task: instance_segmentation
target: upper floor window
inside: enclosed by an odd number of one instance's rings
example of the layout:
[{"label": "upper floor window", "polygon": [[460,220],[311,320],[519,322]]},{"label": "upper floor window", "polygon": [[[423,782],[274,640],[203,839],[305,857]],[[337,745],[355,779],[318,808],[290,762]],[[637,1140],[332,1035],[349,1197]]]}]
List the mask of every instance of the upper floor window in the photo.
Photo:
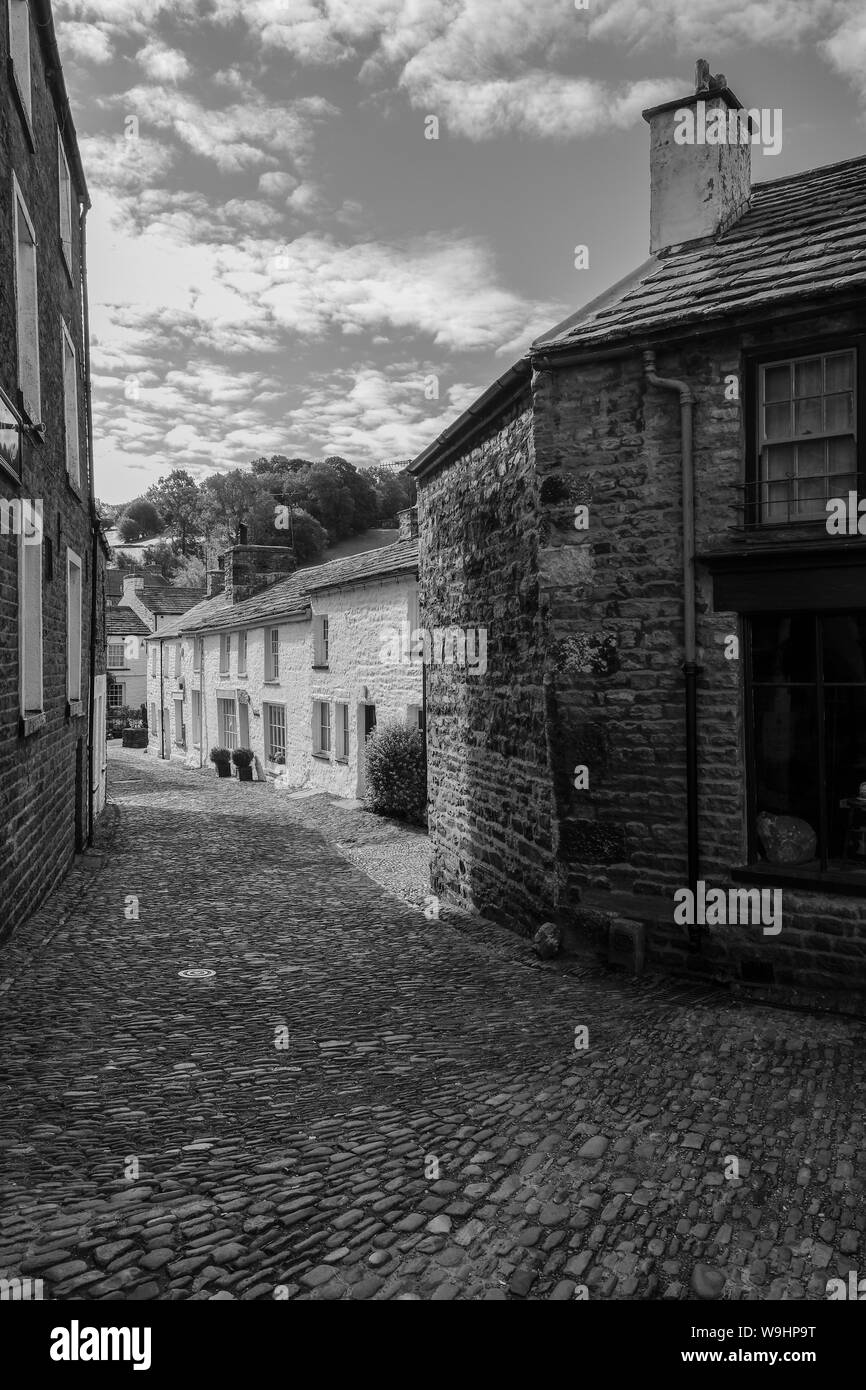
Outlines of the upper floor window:
[{"label": "upper floor window", "polygon": [[18,92],[28,118],[32,119],[30,39],[30,21],[28,0],[9,0],[9,42],[13,73]]},{"label": "upper floor window", "polygon": [[123,642],[108,642],[108,655],[107,660],[109,668],[123,668],[125,665],[125,647]]},{"label": "upper floor window", "polygon": [[78,379],[76,352],[66,324],[62,322],[63,383],[66,469],[71,483],[77,488],[80,482],[79,425]]},{"label": "upper floor window", "polygon": [[25,716],[42,712],[43,698],[42,548],[42,528],[22,528],[19,544],[19,643],[20,701],[21,714]]},{"label": "upper floor window", "polygon": [[279,628],[265,629],[265,680],[275,681],[279,679]]},{"label": "upper floor window", "polygon": [[201,669],[201,643],[199,637],[193,637],[193,668],[194,672],[199,673]]},{"label": "upper floor window", "polygon": [[41,423],[40,371],[39,366],[37,272],[35,231],[16,179],[13,174],[16,243],[15,264],[18,381],[23,406],[33,424]]},{"label": "upper floor window", "polygon": [[154,678],[157,674],[157,649],[156,644],[153,644],[151,648],[151,674]]},{"label": "upper floor window", "polygon": [[72,274],[72,210],[73,206],[72,183],[67,159],[61,136],[58,130],[58,181],[59,203],[59,231],[62,250],[68,269]]},{"label": "upper floor window", "polygon": [[313,666],[327,667],[329,663],[329,621],[327,615],[320,615],[313,618]]},{"label": "upper floor window", "polygon": [[0,462],[18,483],[22,480],[22,438],[21,421],[12,404],[0,389]]},{"label": "upper floor window", "polygon": [[226,675],[230,673],[231,651],[231,634],[220,634],[220,652],[219,675]]},{"label": "upper floor window", "polygon": [[857,485],[857,351],[850,349],[763,363],[758,366],[758,514],[762,523],[825,519],[827,499],[844,496]]},{"label": "upper floor window", "polygon": [[81,677],[82,657],[82,584],[83,573],[81,558],[71,550],[67,549],[67,697],[69,701],[79,701],[82,697],[82,681]]},{"label": "upper floor window", "polygon": [[247,633],[244,631],[238,634],[238,675],[245,675],[247,671]]}]

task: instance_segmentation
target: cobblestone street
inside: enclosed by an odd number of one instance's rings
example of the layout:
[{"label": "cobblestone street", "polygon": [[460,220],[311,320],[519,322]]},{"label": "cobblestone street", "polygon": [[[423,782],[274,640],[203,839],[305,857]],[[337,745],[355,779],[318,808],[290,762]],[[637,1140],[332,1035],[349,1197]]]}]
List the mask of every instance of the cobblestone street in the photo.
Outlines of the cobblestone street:
[{"label": "cobblestone street", "polygon": [[[52,1299],[458,1299],[628,1299],[822,1299],[829,1278],[864,1268],[864,1033],[857,1021],[771,1010],[651,979],[639,985],[580,964],[536,962],[528,943],[490,925],[432,921],[368,877],[309,823],[310,809],[261,785],[222,781],[128,753],[112,755],[103,843],[79,865],[65,887],[2,950],[0,1079],[0,1274],[39,1276]],[[125,919],[131,894],[139,899],[139,921]]]}]

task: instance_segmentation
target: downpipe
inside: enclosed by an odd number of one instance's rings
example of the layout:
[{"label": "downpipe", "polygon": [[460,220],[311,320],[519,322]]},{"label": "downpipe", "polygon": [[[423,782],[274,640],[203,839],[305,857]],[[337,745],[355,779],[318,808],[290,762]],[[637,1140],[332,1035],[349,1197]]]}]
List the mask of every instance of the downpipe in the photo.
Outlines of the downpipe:
[{"label": "downpipe", "polygon": [[[699,860],[697,725],[697,681],[699,669],[696,659],[695,546],[693,427],[695,397],[691,387],[682,380],[661,377],[657,374],[655,352],[647,349],[643,355],[647,383],[662,389],[677,391],[680,397],[683,523],[684,682],[685,708],[687,820],[687,870],[689,887],[696,902]],[[690,943],[695,950],[700,951],[702,942],[702,928],[696,924],[688,928]]]}]

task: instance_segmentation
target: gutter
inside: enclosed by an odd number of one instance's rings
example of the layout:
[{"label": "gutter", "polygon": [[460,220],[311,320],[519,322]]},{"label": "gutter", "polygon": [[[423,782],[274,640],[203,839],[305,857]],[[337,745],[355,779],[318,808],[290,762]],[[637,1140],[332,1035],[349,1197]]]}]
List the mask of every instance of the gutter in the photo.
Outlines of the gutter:
[{"label": "gutter", "polygon": [[472,437],[527,389],[531,380],[531,364],[528,356],[521,359],[499,378],[471,405],[407,466],[407,472],[421,478],[441,464],[450,453],[463,446],[468,437]]},{"label": "gutter", "polygon": [[[89,699],[87,753],[87,777],[89,789],[87,847],[93,846],[95,817],[94,801],[102,778],[102,768],[97,769],[97,785],[93,785],[94,770],[95,706],[98,571],[101,530],[95,504],[93,439],[89,316],[86,259],[86,216],[90,206],[89,200],[80,204],[81,281],[83,355],[86,428],[86,453],[89,478],[89,505],[91,525],[91,562],[90,566],[91,606],[89,653]],[[107,716],[107,683],[106,679],[106,712]]]},{"label": "gutter", "polygon": [[[683,575],[685,718],[687,802],[687,869],[690,890],[695,894],[699,871],[697,728],[697,678],[699,669],[696,660],[695,537],[693,434],[694,392],[685,381],[657,376],[655,352],[648,348],[643,355],[646,380],[651,385],[679,393],[681,417],[682,493],[683,509]],[[700,951],[701,929],[696,925],[689,928],[689,936],[694,948]]]}]

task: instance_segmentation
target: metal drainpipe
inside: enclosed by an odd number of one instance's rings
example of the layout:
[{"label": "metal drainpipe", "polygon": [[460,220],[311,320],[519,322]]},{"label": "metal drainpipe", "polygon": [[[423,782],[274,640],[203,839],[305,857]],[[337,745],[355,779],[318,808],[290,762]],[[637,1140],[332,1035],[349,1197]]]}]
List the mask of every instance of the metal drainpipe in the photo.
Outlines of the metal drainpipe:
[{"label": "metal drainpipe", "polygon": [[[694,393],[685,381],[657,376],[654,350],[645,350],[644,355],[645,375],[649,383],[660,388],[678,391],[680,396],[681,427],[683,526],[684,677],[685,681],[687,809],[687,851],[689,887],[696,896],[699,868],[698,797],[697,726],[697,678],[699,669],[696,661],[695,549],[693,426]],[[689,937],[693,946],[699,950],[703,936],[699,925],[689,927]]]},{"label": "metal drainpipe", "polygon": [[[86,776],[88,791],[88,820],[87,847],[93,846],[95,820],[93,778],[94,766],[96,651],[97,621],[97,585],[99,565],[99,523],[95,506],[90,355],[90,339],[86,255],[86,219],[89,203],[80,203],[80,238],[83,357],[86,425],[86,453],[89,478],[89,495],[91,526],[91,610],[89,653],[90,664],[87,757]],[[98,770],[98,785],[103,771],[101,766]],[[105,705],[107,717],[107,678]]]},{"label": "metal drainpipe", "polygon": [[159,691],[160,699],[159,718],[161,734],[160,743],[160,755],[163,760],[166,756],[165,749],[165,719],[163,661],[163,643],[161,638],[159,643],[160,661],[160,680]]}]

